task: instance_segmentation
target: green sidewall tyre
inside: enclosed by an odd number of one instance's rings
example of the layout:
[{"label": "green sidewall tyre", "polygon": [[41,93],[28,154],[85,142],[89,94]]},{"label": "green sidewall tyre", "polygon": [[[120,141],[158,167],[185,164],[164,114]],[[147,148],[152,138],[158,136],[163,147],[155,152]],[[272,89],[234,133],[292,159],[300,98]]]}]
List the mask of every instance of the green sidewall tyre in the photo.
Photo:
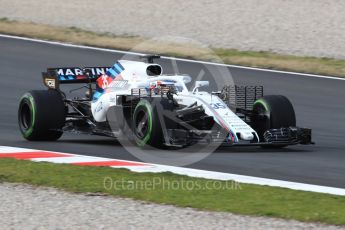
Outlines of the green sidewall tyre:
[{"label": "green sidewall tyre", "polygon": [[[162,113],[164,113],[164,108],[162,112],[158,107],[164,105],[165,101],[160,98],[153,98],[149,99],[141,99],[135,108],[132,118],[131,125],[133,133],[134,140],[136,144],[140,147],[149,147],[149,146],[157,148],[164,148],[164,138],[161,121],[162,118],[165,119],[163,114],[158,115],[158,109]],[[140,137],[138,134],[136,127],[139,118],[138,115],[141,116],[142,112],[147,113],[147,130],[145,133],[145,135]]]},{"label": "green sidewall tyre", "polygon": [[[24,104],[25,104],[29,107],[31,115],[31,117],[29,125],[26,130],[21,128],[22,133],[24,137],[25,138],[29,138],[33,131],[35,125],[36,115],[36,108],[34,100],[31,94],[29,93],[25,93],[20,100],[21,101],[21,105],[19,106],[25,106]],[[23,102],[23,105],[22,104]]]},{"label": "green sidewall tyre", "polygon": [[[146,145],[151,143],[152,141],[153,121],[153,109],[150,103],[146,100],[141,100],[137,105],[133,114],[133,128],[135,137],[135,141],[138,146],[143,147]],[[136,117],[139,113],[140,112],[145,112],[148,116],[148,131],[146,132],[144,137],[138,137],[136,133],[136,121],[137,117]]]},{"label": "green sidewall tyre", "polygon": [[53,141],[58,139],[63,135],[62,129],[65,123],[66,115],[66,108],[62,96],[59,91],[53,90],[34,90],[26,93],[21,97],[18,110],[18,122],[21,133],[24,138],[30,141]]},{"label": "green sidewall tyre", "polygon": [[[269,129],[275,129],[292,127],[296,126],[296,120],[295,113],[293,107],[291,103],[285,96],[279,95],[268,95],[259,99],[254,103],[253,108],[252,127],[258,134],[262,142],[264,132]],[[274,145],[270,146],[262,146],[265,147],[275,147],[279,148],[282,147],[286,147],[283,145]],[[261,119],[260,116],[264,115],[267,119]]]}]

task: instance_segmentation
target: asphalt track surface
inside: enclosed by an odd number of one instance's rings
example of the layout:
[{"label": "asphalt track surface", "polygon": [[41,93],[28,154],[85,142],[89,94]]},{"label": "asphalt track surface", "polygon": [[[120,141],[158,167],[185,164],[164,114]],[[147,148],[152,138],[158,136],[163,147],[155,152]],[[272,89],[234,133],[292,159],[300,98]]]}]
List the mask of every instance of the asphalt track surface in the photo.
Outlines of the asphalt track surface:
[{"label": "asphalt track surface", "polygon": [[[295,146],[279,150],[264,150],[258,147],[232,148],[221,148],[204,159],[187,167],[194,168],[291,181],[321,185],[345,188],[345,102],[345,81],[282,73],[267,72],[247,69],[228,67],[237,85],[264,85],[266,94],[280,94],[285,95],[293,102],[296,112],[298,125],[313,128],[313,138],[317,145],[312,146]],[[138,160],[124,149],[120,144],[110,138],[83,135],[65,134],[58,142],[27,142],[20,135],[17,124],[17,113],[18,101],[22,94],[31,89],[44,89],[40,73],[48,67],[67,66],[111,66],[122,54],[53,45],[0,37],[0,72],[1,76],[0,99],[0,145],[22,147],[87,155],[107,157],[129,160]],[[178,61],[179,72],[196,76],[205,65],[190,62]],[[165,67],[166,72],[172,71],[171,61],[167,60],[158,61]],[[205,67],[212,69],[216,67],[210,65]]]}]

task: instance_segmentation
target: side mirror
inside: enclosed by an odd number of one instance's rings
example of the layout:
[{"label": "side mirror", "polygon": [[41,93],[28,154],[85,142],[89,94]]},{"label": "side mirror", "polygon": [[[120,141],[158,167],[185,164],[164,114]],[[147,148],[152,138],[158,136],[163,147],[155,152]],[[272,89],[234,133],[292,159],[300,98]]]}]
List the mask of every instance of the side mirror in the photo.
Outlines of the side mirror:
[{"label": "side mirror", "polygon": [[198,92],[198,88],[206,86],[209,86],[209,81],[196,81],[195,84],[195,86],[192,92],[194,92],[192,93]]}]

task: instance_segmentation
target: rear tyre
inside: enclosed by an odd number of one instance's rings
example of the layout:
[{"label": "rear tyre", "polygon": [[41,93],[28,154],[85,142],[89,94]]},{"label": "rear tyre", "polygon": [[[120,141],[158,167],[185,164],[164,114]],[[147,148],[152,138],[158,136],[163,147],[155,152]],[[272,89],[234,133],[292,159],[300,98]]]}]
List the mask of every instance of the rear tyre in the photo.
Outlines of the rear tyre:
[{"label": "rear tyre", "polygon": [[[295,113],[293,107],[291,103],[285,96],[279,95],[267,95],[262,98],[258,99],[254,104],[253,109],[252,126],[259,136],[262,141],[264,139],[263,134],[269,129],[277,129],[285,127],[292,127],[296,126],[296,120]],[[262,146],[265,147],[285,147],[285,145],[271,145],[269,146]]]},{"label": "rear tyre", "polygon": [[65,106],[63,99],[61,95],[58,91],[54,90],[35,90],[27,92],[23,95],[20,101],[18,112],[18,121],[20,130],[24,138],[30,141],[53,141],[58,139],[63,135],[62,129],[65,123],[65,119],[66,115]]}]

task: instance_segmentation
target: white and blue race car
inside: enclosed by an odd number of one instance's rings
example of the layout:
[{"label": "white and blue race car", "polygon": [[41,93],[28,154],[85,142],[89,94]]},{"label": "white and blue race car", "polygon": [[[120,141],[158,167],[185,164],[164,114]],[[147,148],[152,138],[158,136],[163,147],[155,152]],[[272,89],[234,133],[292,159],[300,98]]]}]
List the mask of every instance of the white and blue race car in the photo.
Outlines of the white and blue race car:
[{"label": "white and blue race car", "polygon": [[[193,145],[197,143],[216,143],[229,146],[246,146],[281,147],[298,144],[312,144],[311,137],[311,129],[296,127],[295,113],[292,105],[286,97],[279,95],[263,96],[263,86],[225,86],[220,92],[210,92],[202,91],[203,87],[208,86],[209,81],[196,81],[193,90],[187,90],[186,84],[191,82],[191,77],[187,75],[168,75],[164,74],[161,66],[152,61],[160,56],[145,56],[147,62],[123,60],[118,60],[112,67],[60,68],[49,68],[43,75],[43,81],[49,90],[35,90],[25,93],[21,99],[18,112],[19,127],[24,138],[31,141],[56,140],[60,138],[64,132],[72,132],[108,136],[117,138],[126,137],[138,146],[171,147],[183,147]],[[60,84],[82,83],[87,89],[86,96],[70,99],[60,88]]]}]

